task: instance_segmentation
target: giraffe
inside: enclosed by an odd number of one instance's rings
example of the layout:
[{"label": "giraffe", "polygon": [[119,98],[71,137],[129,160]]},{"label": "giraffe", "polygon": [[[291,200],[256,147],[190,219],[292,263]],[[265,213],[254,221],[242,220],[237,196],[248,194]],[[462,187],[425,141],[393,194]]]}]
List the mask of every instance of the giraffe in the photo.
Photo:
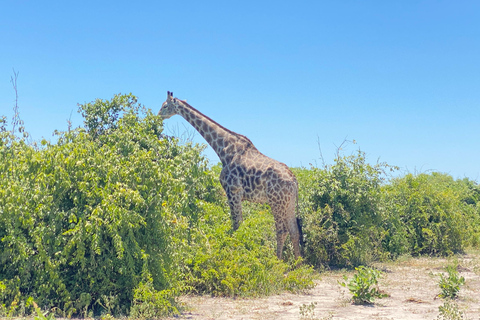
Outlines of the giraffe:
[{"label": "giraffe", "polygon": [[295,259],[301,256],[300,250],[301,232],[300,224],[295,214],[298,197],[298,184],[295,176],[286,165],[261,154],[249,139],[224,127],[198,111],[186,102],[174,97],[172,92],[167,92],[167,99],[162,105],[159,115],[165,120],[176,114],[180,115],[198,131],[219,156],[223,166],[220,176],[220,182],[226,193],[231,211],[234,232],[243,221],[241,204],[243,200],[269,204],[275,221],[277,246],[276,253],[278,259],[282,259],[282,249],[288,232],[293,243]]}]

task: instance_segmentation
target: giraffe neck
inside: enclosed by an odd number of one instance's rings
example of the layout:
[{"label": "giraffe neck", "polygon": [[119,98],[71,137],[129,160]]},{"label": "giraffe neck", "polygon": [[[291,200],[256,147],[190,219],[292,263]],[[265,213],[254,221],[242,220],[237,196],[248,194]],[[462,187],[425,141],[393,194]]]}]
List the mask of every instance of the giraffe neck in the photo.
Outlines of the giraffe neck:
[{"label": "giraffe neck", "polygon": [[244,136],[236,133],[227,129],[203,114],[182,100],[177,109],[179,114],[195,128],[215,151],[224,165],[230,161],[232,157],[232,153],[237,153],[241,151],[241,149],[251,148],[255,148],[250,140]]}]

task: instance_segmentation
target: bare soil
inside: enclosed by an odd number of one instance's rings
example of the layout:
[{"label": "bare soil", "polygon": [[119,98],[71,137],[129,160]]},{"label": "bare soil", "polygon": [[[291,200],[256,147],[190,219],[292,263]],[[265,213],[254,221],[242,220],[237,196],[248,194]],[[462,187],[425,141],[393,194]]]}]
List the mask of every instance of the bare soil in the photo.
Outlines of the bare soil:
[{"label": "bare soil", "polygon": [[[351,295],[347,289],[339,285],[337,281],[343,281],[344,273],[350,278],[354,272],[345,270],[322,272],[315,288],[301,294],[286,293],[257,299],[240,299],[203,296],[183,296],[182,300],[186,307],[186,311],[178,318],[183,319],[205,320],[210,319],[272,319],[276,320],[299,319],[309,320],[322,319],[404,319],[412,320],[419,319],[439,319],[439,306],[444,305],[445,300],[438,297],[440,291],[437,274],[444,272],[444,267],[455,260],[459,261],[457,271],[466,279],[465,285],[461,287],[459,298],[454,301],[458,307],[458,311],[463,313],[463,318],[458,317],[455,319],[467,319],[480,320],[480,251],[450,258],[431,258],[427,257],[413,258],[404,258],[388,263],[380,263],[373,265],[384,272],[379,282],[379,289],[389,297],[376,300],[373,305],[354,305],[351,301]],[[445,317],[441,319],[451,319]]]}]

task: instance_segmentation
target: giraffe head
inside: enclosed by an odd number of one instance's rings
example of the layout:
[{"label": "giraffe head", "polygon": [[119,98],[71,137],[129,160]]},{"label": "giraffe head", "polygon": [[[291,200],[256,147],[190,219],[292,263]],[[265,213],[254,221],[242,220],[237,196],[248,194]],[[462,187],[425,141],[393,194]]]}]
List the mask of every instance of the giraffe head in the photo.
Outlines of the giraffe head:
[{"label": "giraffe head", "polygon": [[163,103],[161,108],[158,114],[164,119],[167,119],[174,115],[178,114],[177,108],[179,104],[180,100],[177,99],[173,97],[173,92],[167,91],[167,100]]}]

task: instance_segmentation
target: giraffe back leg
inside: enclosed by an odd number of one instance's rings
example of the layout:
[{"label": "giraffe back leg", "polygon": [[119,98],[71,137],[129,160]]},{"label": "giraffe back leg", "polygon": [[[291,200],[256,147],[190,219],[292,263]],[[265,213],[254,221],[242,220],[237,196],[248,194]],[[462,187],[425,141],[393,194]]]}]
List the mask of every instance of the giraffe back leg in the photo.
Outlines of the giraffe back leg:
[{"label": "giraffe back leg", "polygon": [[274,215],[277,237],[277,257],[281,259],[284,244],[287,233],[289,233],[293,246],[295,258],[297,259],[301,256],[300,245],[300,233],[297,222],[296,213],[296,192],[286,192],[282,199],[275,198],[270,201],[270,205],[272,209],[272,214]]},{"label": "giraffe back leg", "polygon": [[275,220],[275,227],[277,235],[277,256],[280,260],[282,257],[283,246],[285,245],[285,240],[288,234],[290,234],[290,238],[293,244],[293,249],[296,260],[300,255],[300,247],[299,243],[300,239],[300,234],[298,230],[297,221],[295,214],[295,208],[293,205],[293,212],[289,205],[273,204],[269,204],[272,209],[272,213]]},{"label": "giraffe back leg", "polygon": [[278,258],[278,259],[282,259],[282,254],[284,245],[288,232],[285,225],[283,221],[279,221],[275,218],[276,235],[277,245],[276,254]]},{"label": "giraffe back leg", "polygon": [[288,203],[286,217],[286,221],[291,240],[293,244],[295,258],[297,259],[301,256],[300,243],[300,239],[301,235],[297,218],[296,213],[298,197],[298,186],[295,182],[295,184],[289,198]]},{"label": "giraffe back leg", "polygon": [[288,216],[287,222],[287,226],[293,246],[295,258],[297,259],[301,256],[300,243],[300,233],[299,231],[297,219],[295,215],[295,210],[293,210],[291,215]]}]

